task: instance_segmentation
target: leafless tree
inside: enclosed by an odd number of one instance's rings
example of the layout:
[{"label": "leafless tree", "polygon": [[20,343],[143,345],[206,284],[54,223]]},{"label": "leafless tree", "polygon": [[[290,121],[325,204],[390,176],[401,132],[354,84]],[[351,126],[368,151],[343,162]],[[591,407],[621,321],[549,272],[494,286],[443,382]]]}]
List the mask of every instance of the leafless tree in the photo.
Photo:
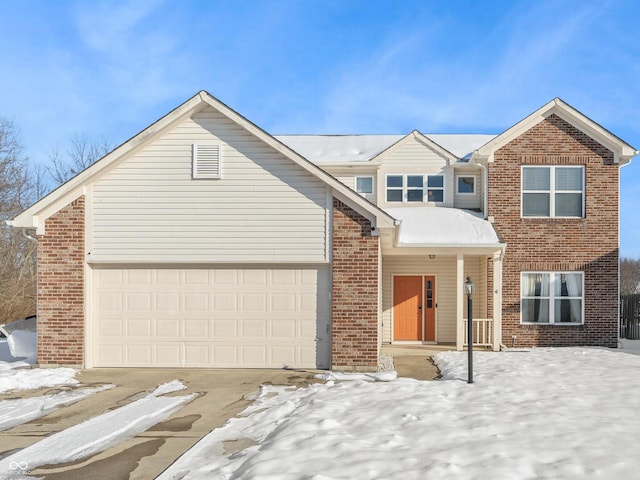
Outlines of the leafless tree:
[{"label": "leafless tree", "polygon": [[620,261],[620,290],[621,294],[640,293],[640,259],[626,258],[622,257]]},{"label": "leafless tree", "polygon": [[12,218],[25,208],[34,198],[33,186],[30,180],[28,163],[19,139],[19,134],[13,122],[4,118],[0,118],[0,324],[35,313],[35,294],[36,280],[35,257],[36,244],[20,232],[7,226],[4,221]]},{"label": "leafless tree", "polygon": [[113,148],[109,141],[105,140],[92,141],[83,135],[74,135],[71,140],[71,145],[64,156],[57,148],[53,148],[49,155],[49,163],[46,168],[52,180],[56,185],[60,185],[90,166],[105,155]]}]

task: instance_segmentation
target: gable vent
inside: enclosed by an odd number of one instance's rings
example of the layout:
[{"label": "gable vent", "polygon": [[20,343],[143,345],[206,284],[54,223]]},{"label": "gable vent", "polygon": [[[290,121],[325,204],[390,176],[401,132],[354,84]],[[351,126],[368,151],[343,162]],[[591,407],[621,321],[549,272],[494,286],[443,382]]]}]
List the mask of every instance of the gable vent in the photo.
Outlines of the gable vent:
[{"label": "gable vent", "polygon": [[220,144],[193,144],[193,178],[217,179],[221,178],[221,148]]}]

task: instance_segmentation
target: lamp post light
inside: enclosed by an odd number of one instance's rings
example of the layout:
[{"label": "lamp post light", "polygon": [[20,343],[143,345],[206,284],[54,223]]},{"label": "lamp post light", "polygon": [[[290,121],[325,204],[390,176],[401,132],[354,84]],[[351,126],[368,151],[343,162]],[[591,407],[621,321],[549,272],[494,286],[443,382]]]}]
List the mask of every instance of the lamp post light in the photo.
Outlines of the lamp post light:
[{"label": "lamp post light", "polygon": [[467,308],[468,312],[467,329],[468,357],[468,383],[473,383],[473,325],[472,302],[472,296],[475,291],[475,285],[468,275],[464,284],[464,289],[467,296]]}]

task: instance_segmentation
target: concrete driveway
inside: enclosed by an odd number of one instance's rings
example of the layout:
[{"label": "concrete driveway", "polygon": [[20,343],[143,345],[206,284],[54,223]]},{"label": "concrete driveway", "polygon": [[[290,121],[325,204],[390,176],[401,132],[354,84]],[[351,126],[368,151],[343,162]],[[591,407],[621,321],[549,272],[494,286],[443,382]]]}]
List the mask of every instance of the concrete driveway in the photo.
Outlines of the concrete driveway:
[{"label": "concrete driveway", "polygon": [[[154,390],[158,385],[177,379],[186,384],[189,389],[180,391],[179,395],[196,392],[200,395],[166,420],[133,438],[92,457],[76,463],[39,468],[31,471],[30,475],[51,480],[84,480],[153,479],[163,471],[201,438],[212,430],[221,426],[250,403],[249,396],[257,393],[261,384],[304,386],[314,382],[315,371],[244,369],[225,370],[193,369],[96,369],[80,371],[76,378],[85,385],[94,386],[114,384],[115,388],[91,395],[71,406],[63,407],[48,415],[0,433],[0,457],[33,444],[45,437],[133,401]],[[36,392],[15,392],[0,396],[0,400],[54,393],[60,389],[50,389]],[[234,446],[229,444],[229,450],[233,451]],[[237,449],[245,448],[238,444]]]}]

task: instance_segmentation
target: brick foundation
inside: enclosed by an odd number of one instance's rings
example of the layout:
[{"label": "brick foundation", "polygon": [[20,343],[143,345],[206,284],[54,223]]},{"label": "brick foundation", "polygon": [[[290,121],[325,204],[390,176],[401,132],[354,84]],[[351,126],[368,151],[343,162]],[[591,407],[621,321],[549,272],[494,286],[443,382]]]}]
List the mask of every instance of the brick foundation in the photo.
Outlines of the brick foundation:
[{"label": "brick foundation", "polygon": [[79,197],[45,221],[45,235],[38,236],[38,280],[37,303],[38,327],[38,364],[43,365],[67,365],[82,366],[84,362],[84,228],[85,209],[84,197]]},{"label": "brick foundation", "polygon": [[[505,344],[511,345],[512,334],[516,336],[516,346],[557,346],[584,345],[617,346],[618,302],[618,192],[619,166],[613,162],[613,153],[554,114],[547,118],[496,152],[494,163],[489,163],[488,180],[489,215],[495,218],[495,227],[508,245],[503,265],[503,296],[502,337]],[[520,273],[524,271],[575,271],[584,271],[584,326],[520,325]],[[583,165],[585,169],[585,217],[573,219],[521,218],[521,169],[522,165]]]},{"label": "brick foundation", "polygon": [[370,222],[345,204],[334,199],[333,218],[332,305],[332,369],[372,371],[377,369],[378,363],[378,295],[379,275],[378,237],[371,237]]}]

